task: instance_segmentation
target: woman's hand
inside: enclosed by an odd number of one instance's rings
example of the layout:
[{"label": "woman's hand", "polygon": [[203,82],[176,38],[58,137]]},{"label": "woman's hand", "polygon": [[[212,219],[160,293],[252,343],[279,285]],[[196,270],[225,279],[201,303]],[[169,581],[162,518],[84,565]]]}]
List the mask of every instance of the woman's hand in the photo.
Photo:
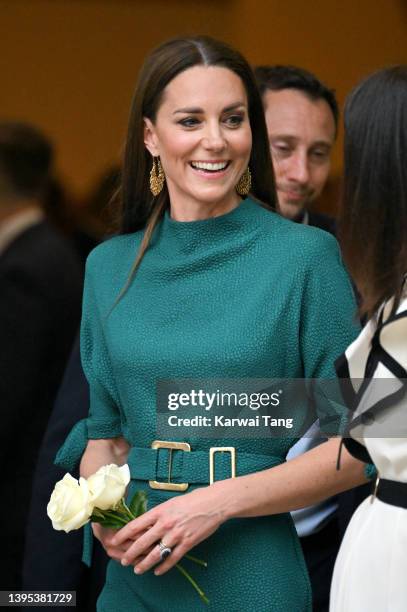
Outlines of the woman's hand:
[{"label": "woman's hand", "polygon": [[116,546],[112,544],[112,540],[117,534],[117,530],[113,529],[106,528],[97,523],[91,523],[92,528],[94,536],[100,541],[104,549],[108,556],[117,561],[120,562],[124,554],[133,543],[132,539],[123,541],[120,545]]},{"label": "woman's hand", "polygon": [[[192,548],[215,532],[218,528],[227,518],[224,498],[216,485],[198,489],[185,495],[172,498],[161,504],[129,523],[117,532],[111,542],[116,552],[123,547],[127,549],[121,553],[121,563],[124,565],[135,564],[135,573],[142,574],[160,562],[160,552],[158,544],[162,539],[164,544],[172,549],[171,554],[155,570],[156,575],[164,574],[171,568]],[[134,542],[127,548],[129,541]]]}]

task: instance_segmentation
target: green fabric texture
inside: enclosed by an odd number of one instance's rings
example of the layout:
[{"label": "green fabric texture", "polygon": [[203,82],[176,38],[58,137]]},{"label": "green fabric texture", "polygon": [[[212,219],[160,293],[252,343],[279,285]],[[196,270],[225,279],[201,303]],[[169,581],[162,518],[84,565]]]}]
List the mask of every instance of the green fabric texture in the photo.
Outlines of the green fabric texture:
[{"label": "green fabric texture", "polygon": [[[83,366],[90,385],[91,403],[86,426],[79,426],[60,453],[63,465],[71,465],[79,459],[87,440],[80,437],[101,438],[123,435],[141,456],[156,438],[155,425],[156,382],[160,379],[195,378],[335,378],[333,362],[358,334],[352,290],[334,238],[318,229],[293,223],[247,199],[226,215],[195,222],[176,222],[166,214],[155,231],[151,244],[128,290],[112,309],[116,299],[126,282],[142,237],[142,232],[115,237],[94,249],[87,261],[81,340]],[[185,560],[185,565],[211,600],[207,608],[176,568],[158,578],[151,572],[141,576],[113,561],[109,563],[106,584],[98,601],[98,611],[209,611],[310,612],[311,596],[308,577],[292,519],[289,514],[229,521],[191,552],[209,563],[207,570]],[[270,456],[270,466],[283,462],[296,438],[230,439],[211,440],[192,436],[186,440],[194,451],[207,452],[211,446],[235,446],[243,472],[264,469],[264,463],[245,463],[244,454]],[[145,464],[138,464],[135,450],[129,497],[137,488],[147,491],[150,508],[179,493],[150,489],[147,478],[156,479],[157,473],[149,475],[151,452],[145,452]],[[180,460],[181,451],[174,451],[174,470]],[[160,461],[165,461],[166,451],[160,451]],[[189,491],[201,485],[191,484]]]},{"label": "green fabric texture", "polygon": [[365,476],[370,480],[374,480],[377,478],[378,474],[377,470],[374,464],[366,464],[365,468],[364,469]]}]

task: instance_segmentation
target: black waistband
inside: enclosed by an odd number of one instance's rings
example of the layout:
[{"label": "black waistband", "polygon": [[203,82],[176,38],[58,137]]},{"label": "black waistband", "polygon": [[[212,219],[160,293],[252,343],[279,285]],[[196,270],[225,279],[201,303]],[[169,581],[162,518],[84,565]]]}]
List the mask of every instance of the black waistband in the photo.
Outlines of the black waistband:
[{"label": "black waistband", "polygon": [[376,491],[376,497],[387,504],[407,509],[407,483],[392,480],[380,479]]}]

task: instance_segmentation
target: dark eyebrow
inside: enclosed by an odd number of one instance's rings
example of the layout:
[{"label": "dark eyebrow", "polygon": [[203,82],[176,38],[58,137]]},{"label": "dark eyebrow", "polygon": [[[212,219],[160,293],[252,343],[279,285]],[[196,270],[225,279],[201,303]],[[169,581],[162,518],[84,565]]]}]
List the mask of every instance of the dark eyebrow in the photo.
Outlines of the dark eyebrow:
[{"label": "dark eyebrow", "polygon": [[[273,135],[269,135],[270,140],[274,141],[279,140],[283,140],[288,143],[295,144],[299,140],[296,136],[285,134],[275,134]],[[320,140],[312,143],[311,148],[319,147],[323,147],[328,149],[332,148],[332,143],[326,141]]]},{"label": "dark eyebrow", "polygon": [[181,113],[192,114],[196,114],[201,113],[204,111],[200,108],[180,108],[182,109],[177,109],[177,110],[172,113],[174,114]]},{"label": "dark eyebrow", "polygon": [[[197,107],[192,107],[188,108],[184,108],[178,109],[177,110],[172,113],[174,114],[180,113],[191,114],[200,114],[204,113],[204,109]],[[227,107],[222,110],[223,113],[232,111],[238,109],[236,108],[245,107],[245,104],[242,102],[237,102]]]},{"label": "dark eyebrow", "polygon": [[245,109],[246,108],[244,103],[242,102],[238,102],[236,103],[231,105],[222,110],[224,111],[222,112],[229,112],[235,110],[236,110],[241,107]]},{"label": "dark eyebrow", "polygon": [[298,142],[298,138],[294,136],[290,135],[282,134],[269,134],[270,141],[271,140],[283,140],[292,143]]},{"label": "dark eyebrow", "polygon": [[331,148],[332,146],[332,144],[327,142],[328,141],[315,141],[317,142],[313,143],[312,147],[318,147]]}]

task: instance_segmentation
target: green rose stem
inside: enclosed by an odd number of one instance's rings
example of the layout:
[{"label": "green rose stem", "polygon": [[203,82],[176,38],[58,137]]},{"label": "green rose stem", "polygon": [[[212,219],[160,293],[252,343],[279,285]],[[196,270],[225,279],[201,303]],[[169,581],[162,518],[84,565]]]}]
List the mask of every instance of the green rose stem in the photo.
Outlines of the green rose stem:
[{"label": "green rose stem", "polygon": [[123,498],[121,501],[121,502],[129,517],[133,520],[136,518],[137,518],[131,511],[126,504]]},{"label": "green rose stem", "polygon": [[[98,508],[94,508],[93,513],[90,519],[91,521],[100,523],[104,527],[119,529],[145,512],[147,508],[147,500],[146,495],[138,490],[135,494],[128,507],[123,498],[118,503],[113,510],[101,510]],[[209,604],[209,600],[197,583],[182,565],[178,563],[175,566],[185,577],[196,591],[201,599],[205,604]],[[185,558],[203,567],[207,567],[207,562],[186,553]]]},{"label": "green rose stem", "polygon": [[208,563],[191,555],[187,554],[183,555],[188,559],[206,568],[208,565]]},{"label": "green rose stem", "polygon": [[196,582],[191,576],[180,564],[176,564],[176,568],[184,575],[198,593],[201,598],[205,604],[209,604],[209,600],[206,596],[205,594]]}]

